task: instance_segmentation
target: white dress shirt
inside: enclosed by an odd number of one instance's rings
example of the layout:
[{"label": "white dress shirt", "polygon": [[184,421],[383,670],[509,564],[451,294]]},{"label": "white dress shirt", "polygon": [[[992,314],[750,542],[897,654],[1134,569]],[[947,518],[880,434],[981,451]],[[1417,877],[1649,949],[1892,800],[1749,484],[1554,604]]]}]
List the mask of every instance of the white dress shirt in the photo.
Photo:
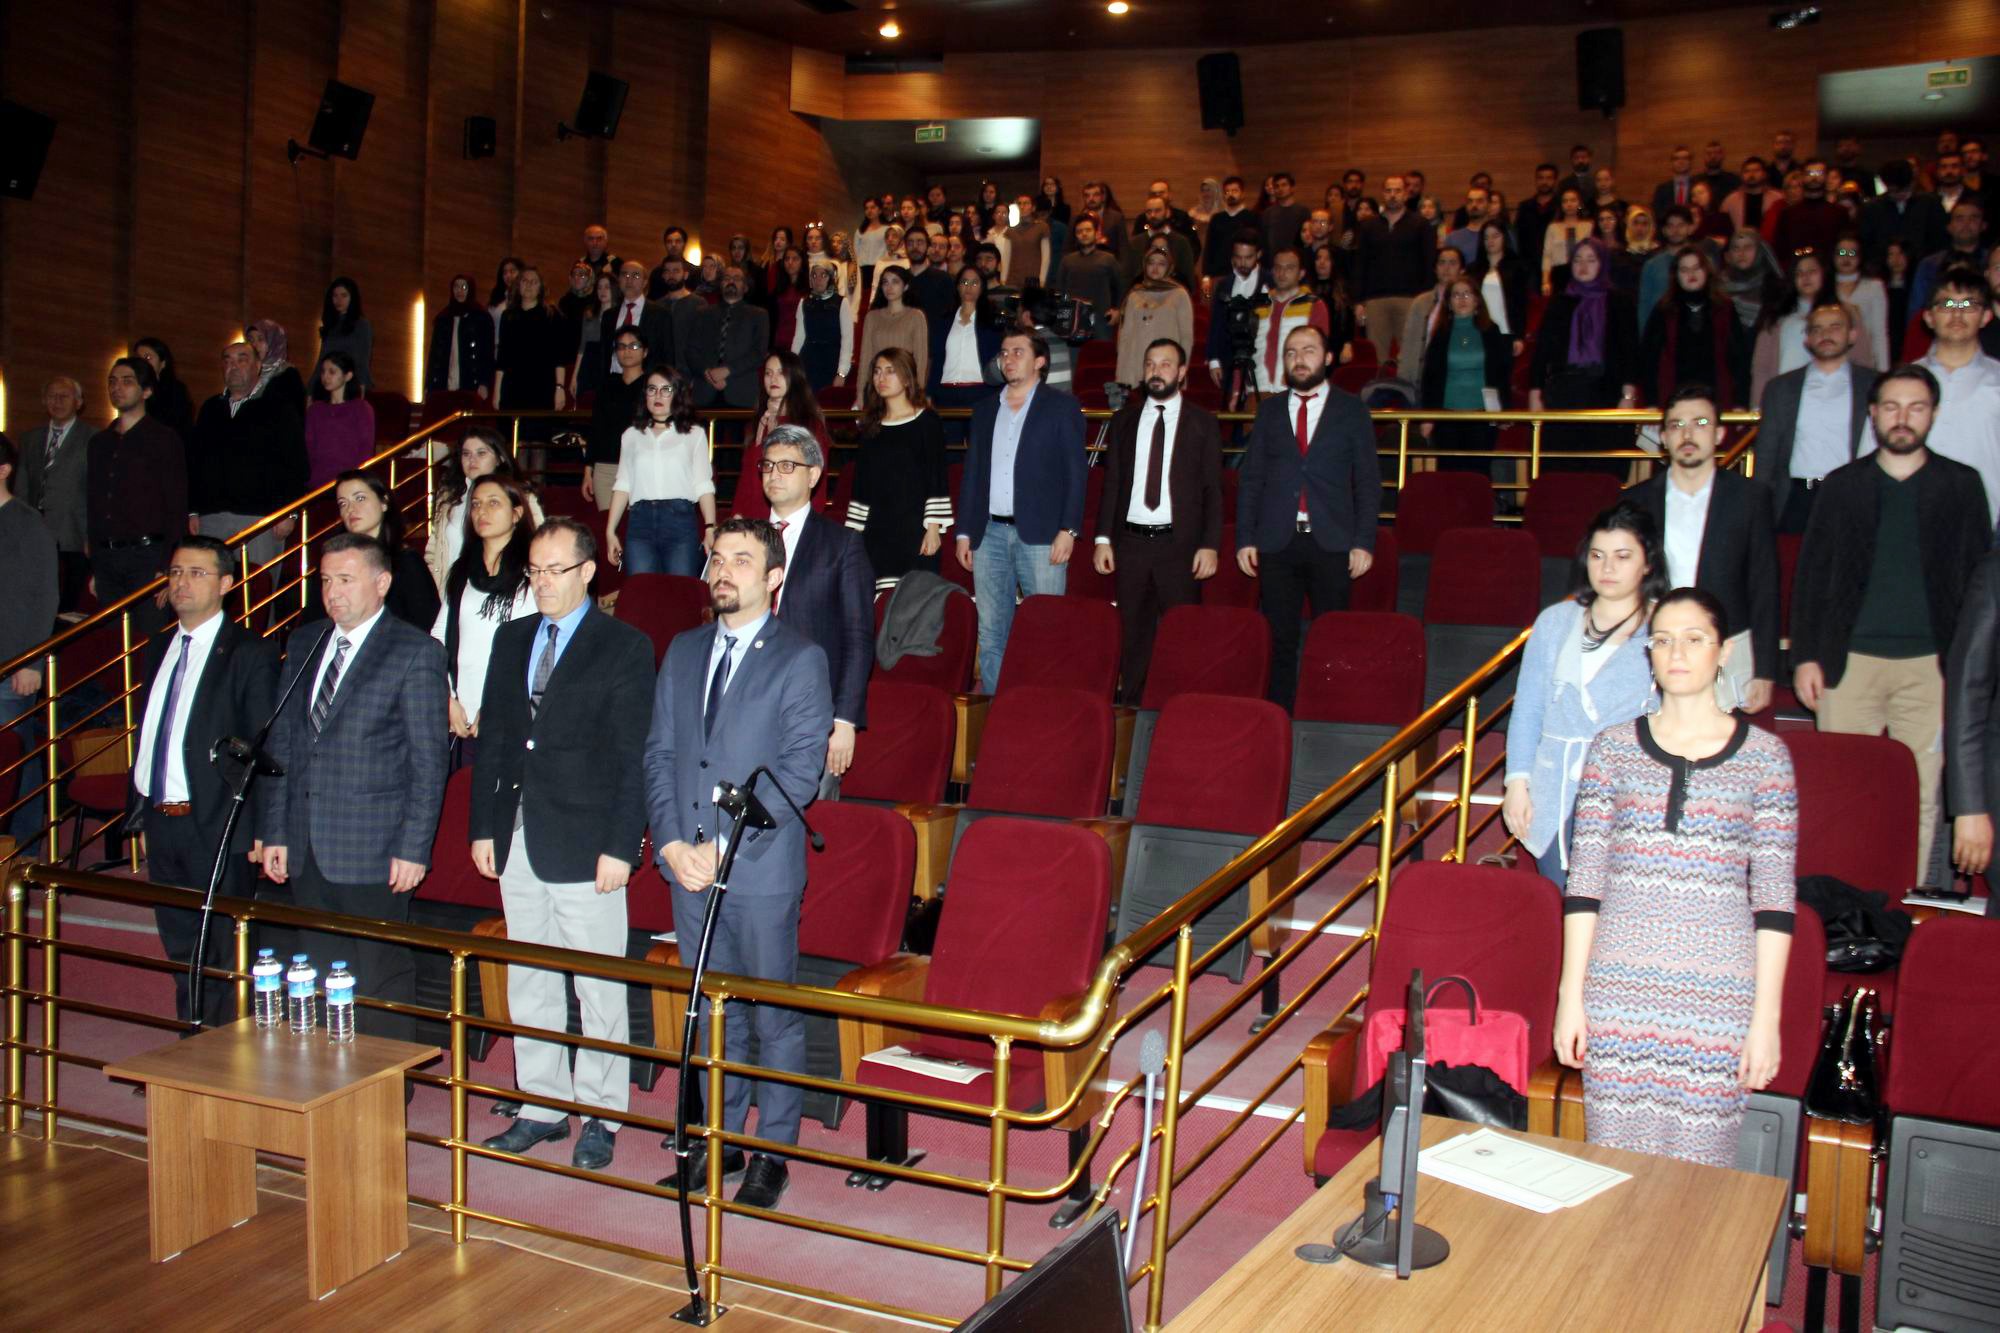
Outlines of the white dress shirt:
[{"label": "white dress shirt", "polygon": [[[458,637],[452,697],[458,701],[469,722],[476,721],[481,711],[487,674],[497,633],[503,624],[538,612],[532,592],[525,581],[499,615],[490,617],[484,613],[488,594],[476,589],[468,579],[458,598]],[[430,635],[442,645],[446,643],[452,609],[448,601],[441,605]]]},{"label": "white dress shirt", "polygon": [[965,320],[963,306],[949,320],[944,344],[940,383],[944,385],[978,385],[984,383],[984,371],[979,354],[976,322]]},{"label": "white dress shirt", "polygon": [[[184,759],[186,728],[199,684],[224,619],[220,609],[206,621],[192,630],[178,630],[170,641],[158,674],[150,687],[133,773],[138,790],[153,804],[187,802],[190,798]],[[184,638],[191,640],[186,646],[187,662],[172,719],[161,718],[174,671],[182,653]],[[154,793],[149,790],[153,769],[155,748],[163,740],[169,746],[164,793]]]},{"label": "white dress shirt", "polygon": [[993,429],[988,513],[1011,518],[1015,512],[1015,463],[1026,418],[1031,410],[1037,386],[1031,381],[1027,397],[1017,411],[1009,404],[1009,390],[1003,389],[999,397]]},{"label": "white dress shirt", "polygon": [[1830,373],[1810,364],[1806,369],[1794,434],[1789,472],[1792,478],[1816,481],[1849,461],[1849,438],[1852,404],[1852,377],[1846,360]]},{"label": "white dress shirt", "polygon": [[1684,490],[1670,473],[1667,480],[1665,495],[1664,549],[1670,583],[1676,587],[1693,587],[1696,581],[1702,541],[1709,505],[1713,494],[1714,478],[1712,473],[1700,490],[1690,493]]},{"label": "white dress shirt", "polygon": [[2000,361],[1979,353],[1965,366],[1949,371],[1937,360],[1934,350],[1920,361],[1939,381],[1942,396],[1927,441],[1928,449],[1978,470],[1987,496],[1989,521],[2000,511]]},{"label": "white dress shirt", "polygon": [[1481,282],[1481,295],[1488,314],[1500,333],[1507,335],[1511,334],[1506,307],[1504,288],[1497,270],[1488,270]]},{"label": "white dress shirt", "polygon": [[[1314,439],[1328,396],[1328,384],[1322,383],[1318,389],[1307,395],[1294,391],[1286,396],[1287,423],[1296,435],[1296,424],[1300,406],[1304,402],[1307,419],[1307,441]],[[1300,522],[1307,521],[1308,515],[1304,505],[1304,490],[1302,487],[1297,517]]]},{"label": "white dress shirt", "polygon": [[675,499],[691,501],[716,493],[705,432],[695,429],[666,428],[656,431],[633,426],[624,431],[614,490],[627,492],[630,503]]},{"label": "white dress shirt", "polygon": [[703,703],[704,709],[717,667],[727,652],[730,659],[730,670],[724,685],[724,694],[735,685],[744,663],[746,654],[752,647],[757,636],[763,632],[770,618],[768,612],[756,620],[737,629],[728,628],[719,619],[714,623],[716,629],[703,686]]},{"label": "white dress shirt", "polygon": [[386,608],[378,608],[377,612],[351,630],[341,630],[337,624],[330,624],[331,634],[325,636],[324,646],[305,705],[309,715],[317,700],[322,683],[337,653],[340,640],[344,637],[350,646],[341,667],[341,675],[335,686],[335,699],[346,685],[353,667],[358,658],[366,638],[385,613]]},{"label": "white dress shirt", "polygon": [[[1167,525],[1172,522],[1172,502],[1167,478],[1171,476],[1171,464],[1176,443],[1182,396],[1177,393],[1164,403],[1147,398],[1139,423],[1130,501],[1126,515],[1127,523],[1149,526]],[[1162,419],[1166,422],[1165,474],[1160,481],[1160,506],[1149,509],[1144,502],[1150,473],[1151,445],[1156,421]]]}]

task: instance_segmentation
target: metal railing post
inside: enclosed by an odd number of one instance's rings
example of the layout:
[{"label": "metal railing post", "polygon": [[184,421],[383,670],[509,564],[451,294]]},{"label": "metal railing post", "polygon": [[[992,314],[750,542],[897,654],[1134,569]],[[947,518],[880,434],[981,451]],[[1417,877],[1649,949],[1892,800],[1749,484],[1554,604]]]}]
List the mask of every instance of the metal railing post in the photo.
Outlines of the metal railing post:
[{"label": "metal railing post", "polygon": [[1539,479],[1541,463],[1543,422],[1538,416],[1531,424],[1530,449],[1530,481]]},{"label": "metal railing post", "polygon": [[121,614],[121,647],[122,715],[125,729],[124,746],[126,765],[129,771],[136,761],[133,709],[132,631],[133,627],[130,609]]},{"label": "metal railing post", "polygon": [[61,770],[59,759],[59,690],[57,654],[52,651],[46,655],[44,670],[45,716],[45,766],[43,776],[46,786],[44,795],[46,823],[44,834],[44,850],[48,860],[59,861],[61,810],[57,777]]},{"label": "metal railing post", "polygon": [[27,1034],[25,990],[29,979],[25,938],[27,889],[25,864],[16,864],[9,873],[6,888],[6,924],[9,935],[6,951],[6,978],[9,990],[6,1008],[6,1029],[8,1044],[5,1064],[6,1128],[9,1133],[18,1133],[22,1125],[22,1101],[24,1096],[26,1059],[23,1047]]},{"label": "metal railing post", "polygon": [[1384,769],[1382,777],[1383,790],[1382,823],[1379,832],[1379,844],[1372,932],[1372,938],[1379,939],[1386,909],[1387,892],[1394,860],[1399,819],[1398,764],[1394,759]]},{"label": "metal railing post", "polygon": [[239,586],[241,591],[243,608],[241,619],[247,625],[252,615],[254,603],[251,586],[251,560],[248,538],[238,548],[240,560]]},{"label": "metal railing post", "polygon": [[1400,493],[1407,483],[1410,426],[1410,419],[1405,418],[1398,422],[1397,487],[1400,501]]},{"label": "metal railing post", "polygon": [[510,419],[510,460],[519,468],[521,418],[517,414]]},{"label": "metal railing post", "polygon": [[1478,697],[1476,693],[1467,697],[1459,782],[1456,828],[1454,844],[1456,860],[1461,866],[1466,860],[1470,821],[1472,788],[1475,769],[1475,750],[1478,716]]},{"label": "metal railing post", "polygon": [[[1176,936],[1169,1027],[1167,1035],[1166,1087],[1161,1105],[1161,1138],[1155,1191],[1150,1273],[1146,1307],[1146,1329],[1153,1333],[1161,1327],[1166,1258],[1171,1228],[1171,1202],[1175,1171],[1177,1130],[1180,1108],[1193,943],[1191,926],[1183,924]],[[1137,1210],[1131,1224],[1137,1225]]]},{"label": "metal railing post", "polygon": [[239,1021],[251,1017],[251,983],[250,979],[251,957],[250,923],[248,917],[240,917],[235,920],[233,968],[237,975],[234,981],[236,1016]]},{"label": "metal railing post", "polygon": [[1004,1255],[1005,1210],[1006,1199],[1001,1190],[1006,1180],[1008,1127],[1004,1114],[1007,1108],[1011,1038],[1003,1035],[995,1038],[996,1058],[993,1077],[994,1109],[990,1120],[989,1187],[987,1198],[987,1262],[985,1268],[985,1291],[988,1301],[1000,1293],[1004,1271],[999,1262]]},{"label": "metal railing post", "polygon": [[42,1090],[48,1109],[43,1117],[42,1136],[46,1142],[54,1143],[57,1131],[58,1075],[59,1010],[56,998],[59,990],[59,950],[57,944],[60,914],[57,888],[51,884],[44,892],[42,944],[44,989],[42,1008]]},{"label": "metal railing post", "polygon": [[[708,1003],[709,1029],[709,1065],[705,1091],[706,1101],[707,1186],[709,1197],[705,1202],[706,1224],[706,1259],[703,1282],[704,1298],[712,1311],[721,1311],[720,1297],[724,1210],[720,1205],[723,1192],[723,1158],[726,1148],[720,1137],[724,1130],[724,1079],[726,994],[711,994]],[[698,1002],[699,996],[690,996],[690,1003]]]},{"label": "metal railing post", "polygon": [[[300,580],[298,593],[301,616],[309,607],[310,552],[310,513],[303,508],[300,512],[298,532]],[[393,481],[391,487],[391,504],[395,503]],[[394,459],[391,464],[393,477]]]},{"label": "metal railing post", "polygon": [[450,1063],[452,1086],[450,1090],[450,1133],[453,1144],[450,1153],[451,1232],[454,1244],[463,1244],[467,1238],[467,1221],[464,1211],[468,1203],[467,1182],[467,1155],[463,1146],[467,1131],[468,1097],[465,1086],[469,1071],[466,1015],[468,1000],[467,956],[460,952],[452,954],[450,988]]}]

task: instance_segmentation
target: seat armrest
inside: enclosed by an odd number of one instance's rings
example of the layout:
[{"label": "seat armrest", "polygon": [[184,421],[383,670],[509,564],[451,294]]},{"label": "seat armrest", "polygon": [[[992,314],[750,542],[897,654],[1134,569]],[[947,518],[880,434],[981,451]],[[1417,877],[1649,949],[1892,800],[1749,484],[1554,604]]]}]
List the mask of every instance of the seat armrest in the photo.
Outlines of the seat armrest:
[{"label": "seat armrest", "polygon": [[[491,959],[480,959],[477,964],[481,990],[481,1010],[484,1016],[502,1023],[512,1023],[507,996],[507,964]],[[505,940],[508,936],[505,916],[487,917],[474,925],[471,932],[475,936]]]},{"label": "seat armrest", "polygon": [[[1298,876],[1301,849],[1295,845],[1279,855],[1271,864],[1250,877],[1248,881],[1248,912],[1254,919],[1266,910],[1271,900]],[[1250,936],[1251,952],[1265,959],[1273,958],[1287,945],[1292,931],[1274,918],[1266,918],[1253,927]],[[1291,916],[1291,911],[1287,908],[1284,915]]]},{"label": "seat armrest", "polygon": [[1863,1270],[1875,1163],[1873,1158],[1874,1136],[1872,1127],[1806,1116],[1807,1163],[1805,1229],[1802,1245],[1805,1264],[1859,1277]]},{"label": "seat armrest", "polygon": [[1112,817],[1073,820],[1079,826],[1097,834],[1107,843],[1111,859],[1110,894],[1109,903],[1112,918],[1115,924],[1121,898],[1132,828],[1132,820]]},{"label": "seat armrest", "polygon": [[1345,1100],[1352,1089],[1362,1023],[1359,1017],[1350,1015],[1340,1019],[1310,1040],[1301,1057],[1305,1106],[1302,1119],[1303,1137],[1303,1166],[1308,1175],[1313,1175],[1317,1144],[1327,1128],[1331,1108],[1338,1100]]},{"label": "seat armrest", "polygon": [[[1089,1082],[1072,1111],[1056,1122],[1057,1129],[1072,1130],[1086,1127],[1102,1108],[1106,1094],[1091,1075],[1094,1060],[1099,1071],[1107,1067],[1105,1062],[1097,1061],[1098,1054],[1112,1039],[1112,1030],[1117,1012],[1117,994],[1114,990],[1097,1040],[1064,1050],[1043,1049],[1046,1106],[1053,1107],[1063,1104],[1079,1085]],[[1042,1022],[1062,1022],[1071,1016],[1083,1001],[1084,992],[1056,998],[1043,1006],[1039,1016]]]},{"label": "seat armrest", "polygon": [[1528,1104],[1528,1132],[1583,1142],[1585,1133],[1582,1105],[1582,1081],[1580,1071],[1569,1068],[1550,1055],[1531,1071],[1526,1092]]},{"label": "seat armrest", "polygon": [[[678,1058],[687,1009],[687,993],[675,987],[663,984],[650,987],[650,1002],[653,1024],[653,1046],[664,1054]],[[681,958],[678,943],[659,941],[652,945],[645,956],[645,961],[666,966],[681,966]]]},{"label": "seat armrest", "polygon": [[1115,705],[1113,711],[1114,733],[1114,748],[1109,799],[1115,803],[1123,800],[1131,760],[1138,708],[1125,705]]},{"label": "seat armrest", "polygon": [[951,775],[951,780],[961,784],[970,783],[991,702],[990,694],[958,693],[953,696],[954,712],[956,725]]},{"label": "seat armrest", "polygon": [[[920,1001],[924,995],[931,959],[920,955],[899,953],[877,963],[853,970],[841,979],[836,989],[850,994]],[[847,1082],[855,1082],[858,1066],[864,1056],[893,1045],[908,1045],[915,1037],[915,1031],[852,1018],[841,1018],[838,1022],[841,1056],[841,1077]]]},{"label": "seat armrest", "polygon": [[913,892],[918,899],[929,900],[937,896],[947,877],[958,815],[962,807],[957,805],[922,803],[902,803],[894,808],[912,824],[916,837],[916,865]]}]

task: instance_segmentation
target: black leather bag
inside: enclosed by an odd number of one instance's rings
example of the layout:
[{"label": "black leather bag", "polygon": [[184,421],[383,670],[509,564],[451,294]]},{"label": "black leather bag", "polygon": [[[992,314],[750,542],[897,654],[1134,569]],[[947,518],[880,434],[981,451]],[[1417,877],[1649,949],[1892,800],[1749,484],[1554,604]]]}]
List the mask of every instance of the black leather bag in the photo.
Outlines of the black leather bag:
[{"label": "black leather bag", "polygon": [[1826,959],[1829,970],[1844,972],[1873,972],[1892,968],[1899,960],[1913,926],[1910,916],[1892,907],[1886,894],[1858,889],[1830,876],[1805,876],[1798,881],[1798,899],[1817,912],[1822,919],[1827,944]]},{"label": "black leather bag", "polygon": [[1831,1008],[1823,1044],[1812,1069],[1804,1101],[1808,1114],[1823,1119],[1862,1125],[1875,1123],[1880,1111],[1877,1052],[1882,1039],[1877,1026],[1878,1007],[1875,991],[1866,987],[1849,987],[1841,1001]]},{"label": "black leather bag", "polygon": [[[1527,1099],[1491,1070],[1479,1065],[1454,1066],[1441,1063],[1427,1066],[1423,1112],[1481,1125],[1522,1130],[1527,1128]],[[1360,1095],[1329,1113],[1329,1128],[1357,1130],[1378,1125],[1382,1110],[1382,1084],[1379,1080]]]}]

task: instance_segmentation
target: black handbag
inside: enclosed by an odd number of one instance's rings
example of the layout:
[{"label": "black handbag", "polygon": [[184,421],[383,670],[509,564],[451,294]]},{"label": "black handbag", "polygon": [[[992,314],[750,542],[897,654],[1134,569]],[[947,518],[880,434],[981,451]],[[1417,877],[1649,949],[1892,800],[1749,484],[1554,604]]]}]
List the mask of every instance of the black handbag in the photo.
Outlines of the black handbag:
[{"label": "black handbag", "polygon": [[[1518,1130],[1527,1129],[1528,1100],[1491,1070],[1481,1065],[1454,1066],[1440,1063],[1427,1066],[1423,1112],[1476,1124]],[[1331,1110],[1328,1119],[1329,1128],[1357,1130],[1372,1128],[1381,1121],[1382,1083],[1380,1079],[1352,1101]]]},{"label": "black handbag", "polygon": [[1830,1009],[1826,1032],[1810,1076],[1804,1100],[1806,1112],[1818,1118],[1854,1124],[1873,1124],[1880,1108],[1876,1058],[1881,1039],[1877,1026],[1878,1007],[1876,993],[1868,987],[1850,987],[1840,1002]]},{"label": "black handbag", "polygon": [[1910,916],[1891,905],[1887,894],[1855,888],[1831,876],[1803,876],[1798,882],[1798,899],[1821,915],[1826,939],[1826,959],[1829,970],[1844,972],[1873,972],[1893,967],[1899,960],[1913,925]]}]

